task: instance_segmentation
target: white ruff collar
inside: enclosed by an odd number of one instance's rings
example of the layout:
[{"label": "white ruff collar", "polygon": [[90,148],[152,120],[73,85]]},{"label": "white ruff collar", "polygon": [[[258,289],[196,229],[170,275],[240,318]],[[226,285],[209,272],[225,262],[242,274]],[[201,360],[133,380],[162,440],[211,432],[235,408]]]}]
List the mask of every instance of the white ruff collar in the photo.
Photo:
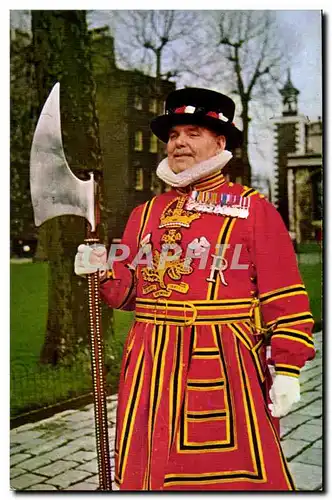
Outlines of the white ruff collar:
[{"label": "white ruff collar", "polygon": [[196,164],[193,166],[177,174],[172,171],[168,164],[168,159],[166,158],[159,163],[156,173],[159,178],[172,187],[185,187],[221,169],[229,162],[233,155],[229,150],[225,150],[213,157]]}]

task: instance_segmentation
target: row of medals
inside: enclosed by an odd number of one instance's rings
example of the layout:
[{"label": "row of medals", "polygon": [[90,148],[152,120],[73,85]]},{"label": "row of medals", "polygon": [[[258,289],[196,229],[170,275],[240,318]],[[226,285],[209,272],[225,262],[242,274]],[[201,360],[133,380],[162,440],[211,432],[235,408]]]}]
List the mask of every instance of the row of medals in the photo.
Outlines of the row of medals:
[{"label": "row of medals", "polygon": [[186,210],[202,212],[242,218],[247,218],[249,214],[250,198],[245,198],[239,195],[211,192],[204,192],[192,191],[191,195],[190,195],[185,207]]}]

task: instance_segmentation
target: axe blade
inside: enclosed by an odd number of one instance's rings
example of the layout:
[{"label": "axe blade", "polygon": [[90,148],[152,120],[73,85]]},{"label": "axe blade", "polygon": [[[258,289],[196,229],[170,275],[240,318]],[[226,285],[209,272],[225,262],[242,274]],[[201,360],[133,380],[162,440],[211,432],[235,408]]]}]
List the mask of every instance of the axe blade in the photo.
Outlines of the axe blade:
[{"label": "axe blade", "polygon": [[30,156],[30,185],[32,202],[34,213],[35,225],[39,226],[48,219],[63,215],[75,215],[85,217],[91,225],[91,230],[95,232],[94,182],[93,173],[90,173],[90,179],[86,181],[79,180],[71,171],[66,160],[63,148],[61,132],[60,107],[60,83],[56,83],[50,93],[45,103],[37,124],[33,139]]}]

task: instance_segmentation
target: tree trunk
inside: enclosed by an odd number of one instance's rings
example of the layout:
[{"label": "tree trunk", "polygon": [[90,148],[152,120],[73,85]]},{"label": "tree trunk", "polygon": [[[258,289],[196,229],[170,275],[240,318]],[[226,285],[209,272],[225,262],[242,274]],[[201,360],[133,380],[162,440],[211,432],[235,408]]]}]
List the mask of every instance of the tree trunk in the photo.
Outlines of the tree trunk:
[{"label": "tree trunk", "polygon": [[[90,55],[90,41],[87,28],[85,11],[38,11],[32,10],[32,24],[34,57],[40,110],[52,88],[57,81],[61,82],[60,91],[61,120],[63,141],[66,157],[72,171],[80,178],[87,178],[87,172],[93,170],[100,178],[102,173],[101,151],[99,141],[99,133],[95,105],[95,94]],[[43,245],[47,245],[47,255],[49,262],[49,297],[47,327],[45,341],[41,353],[41,362],[56,364],[65,358],[73,356],[80,347],[88,345],[89,335],[88,305],[87,298],[87,285],[85,280],[74,275],[73,266],[77,246],[85,240],[85,222],[82,218],[74,216],[62,216],[45,222],[41,232]]]},{"label": "tree trunk", "polygon": [[17,30],[11,30],[10,51],[10,211],[11,215],[10,224],[10,232],[11,240],[33,239],[36,232],[34,225],[29,188],[29,163],[30,149],[35,122],[33,110],[36,100],[33,69],[31,62],[31,39],[28,33]]},{"label": "tree trunk", "polygon": [[248,139],[249,127],[249,123],[250,119],[248,115],[249,111],[249,107],[247,99],[242,98],[242,114],[241,114],[243,129],[243,142],[241,150],[241,158],[243,165],[244,177],[242,182],[246,185],[250,186],[251,182],[251,167],[249,161],[248,150],[248,146],[249,142]]},{"label": "tree trunk", "polygon": [[[156,67],[155,86],[155,90],[157,102],[157,115],[162,115],[164,111],[164,105],[162,100],[161,83],[161,67],[162,47],[154,51],[156,58]],[[153,194],[156,195],[162,194],[165,190],[165,183],[155,175],[155,181]],[[157,159],[157,165],[161,162],[165,155],[165,146],[162,142],[158,140]]]}]

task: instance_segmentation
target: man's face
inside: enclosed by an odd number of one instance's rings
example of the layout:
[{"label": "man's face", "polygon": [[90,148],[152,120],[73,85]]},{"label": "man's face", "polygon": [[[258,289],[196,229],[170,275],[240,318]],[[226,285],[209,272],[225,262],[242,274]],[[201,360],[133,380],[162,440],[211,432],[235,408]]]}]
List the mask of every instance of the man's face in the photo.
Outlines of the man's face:
[{"label": "man's face", "polygon": [[195,164],[208,159],[223,151],[225,148],[226,141],[224,136],[218,136],[212,131],[206,128],[193,125],[179,125],[171,128],[167,145],[168,163],[173,172],[178,173],[192,167]]}]

